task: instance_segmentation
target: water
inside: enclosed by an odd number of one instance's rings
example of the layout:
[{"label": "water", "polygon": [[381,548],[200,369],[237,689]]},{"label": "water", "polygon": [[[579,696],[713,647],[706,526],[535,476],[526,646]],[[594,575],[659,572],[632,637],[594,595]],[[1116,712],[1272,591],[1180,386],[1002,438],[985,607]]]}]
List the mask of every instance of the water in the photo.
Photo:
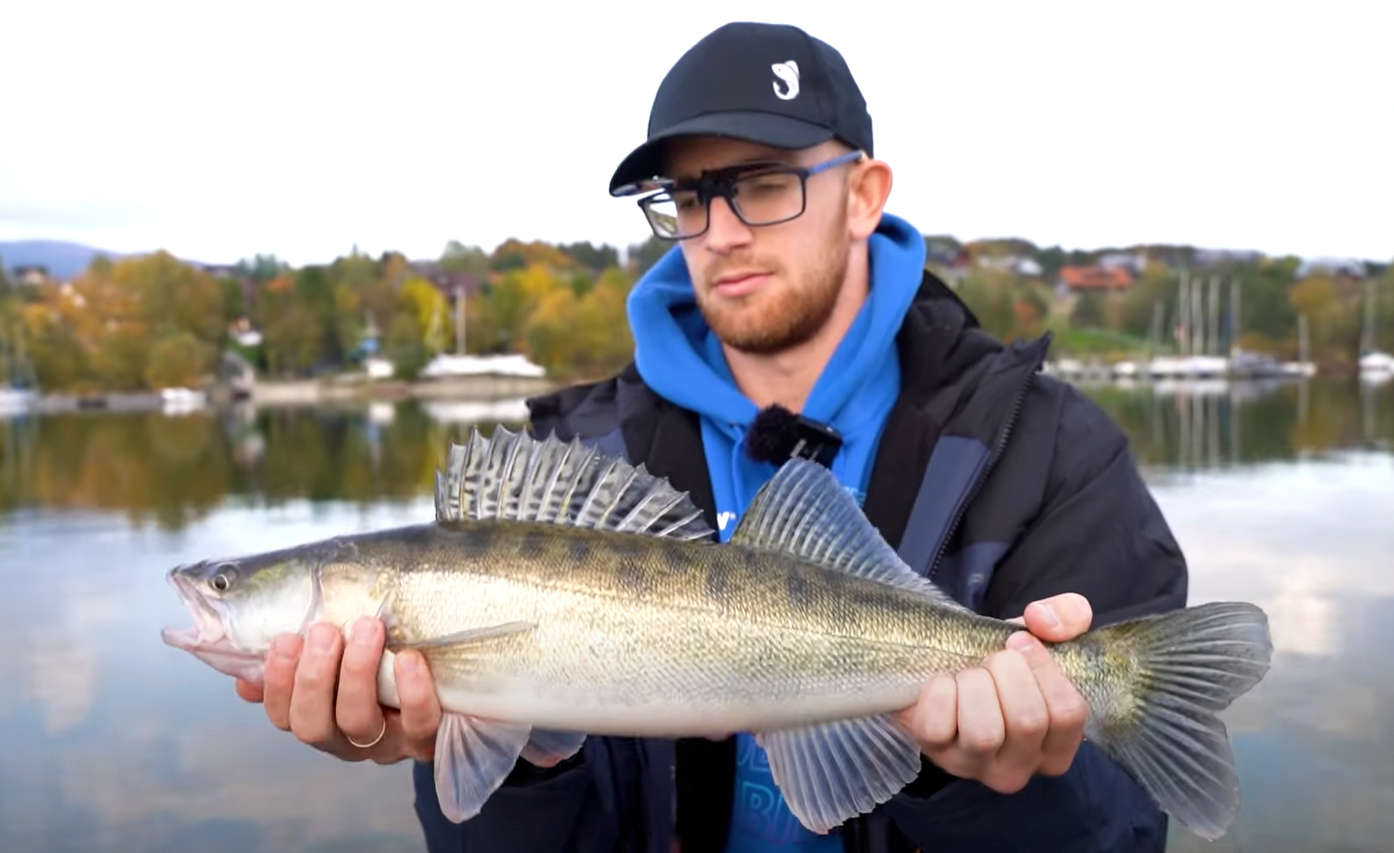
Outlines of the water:
[{"label": "water", "polygon": [[[0,659],[0,850],[421,850],[406,765],[344,764],[313,752],[267,724],[260,708],[235,698],[230,680],[158,641],[159,627],[189,622],[162,576],[174,563],[429,519],[431,476],[448,442],[465,436],[469,418],[516,420],[520,410],[377,405],[365,410],[232,412],[219,415],[69,415],[0,420],[0,612],[12,652]],[[1192,566],[1191,603],[1224,598],[1252,599],[1270,613],[1276,649],[1271,675],[1226,714],[1240,766],[1243,806],[1232,833],[1213,846],[1174,830],[1173,850],[1386,849],[1394,835],[1394,672],[1386,657],[1394,639],[1394,388],[1331,381],[1269,387],[1087,390],[1127,429],[1145,473]]]}]

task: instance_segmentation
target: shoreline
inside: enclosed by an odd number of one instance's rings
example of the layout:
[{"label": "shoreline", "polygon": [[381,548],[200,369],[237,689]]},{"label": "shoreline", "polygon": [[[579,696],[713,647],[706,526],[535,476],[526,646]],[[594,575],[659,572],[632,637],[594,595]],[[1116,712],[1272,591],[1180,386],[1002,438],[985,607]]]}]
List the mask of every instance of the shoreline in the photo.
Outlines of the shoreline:
[{"label": "shoreline", "polygon": [[468,402],[484,403],[525,398],[550,391],[561,383],[553,379],[492,375],[474,375],[413,381],[395,380],[371,380],[337,377],[320,379],[265,381],[237,391],[225,386],[216,386],[198,391],[187,390],[175,397],[168,397],[159,391],[66,393],[41,394],[27,407],[34,413],[53,413],[88,411],[129,412],[156,411],[190,411],[244,404],[260,407],[292,407],[339,403],[396,402],[406,400]]}]

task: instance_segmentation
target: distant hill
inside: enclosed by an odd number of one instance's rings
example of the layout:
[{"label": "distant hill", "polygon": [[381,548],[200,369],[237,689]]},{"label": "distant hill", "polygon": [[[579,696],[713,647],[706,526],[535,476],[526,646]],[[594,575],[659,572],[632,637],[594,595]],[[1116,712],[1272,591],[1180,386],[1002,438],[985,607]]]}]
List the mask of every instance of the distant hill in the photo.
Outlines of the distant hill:
[{"label": "distant hill", "polygon": [[95,255],[102,254],[112,258],[122,257],[122,254],[71,242],[44,240],[27,240],[23,241],[0,241],[0,255],[7,273],[12,273],[15,267],[37,265],[46,267],[53,279],[66,280],[74,277],[85,269]]}]

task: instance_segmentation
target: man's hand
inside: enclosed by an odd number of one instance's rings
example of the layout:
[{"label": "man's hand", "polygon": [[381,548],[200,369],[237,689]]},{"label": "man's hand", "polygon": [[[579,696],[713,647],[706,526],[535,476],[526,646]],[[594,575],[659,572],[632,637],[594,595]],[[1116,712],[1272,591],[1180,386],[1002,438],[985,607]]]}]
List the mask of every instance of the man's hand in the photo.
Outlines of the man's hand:
[{"label": "man's hand", "polygon": [[1066,678],[1040,640],[1062,643],[1088,631],[1093,613],[1085,598],[1072,592],[1028,604],[1023,617],[1027,630],[1011,635],[1006,649],[989,656],[980,667],[967,669],[954,676],[938,676],[924,687],[916,704],[898,714],[900,722],[920,743],[923,754],[944,770],[961,778],[974,779],[1000,793],[1013,793],[1024,787],[1035,773],[1058,776],[1068,770],[1081,741],[1088,708],[1083,698]]},{"label": "man's hand", "polygon": [[[383,652],[385,632],[381,620],[365,616],[355,623],[346,647],[341,631],[328,623],[313,624],[305,640],[293,633],[277,636],[266,659],[263,688],[239,679],[236,690],[244,700],[263,703],[268,717],[277,728],[293,732],[300,741],[350,762],[370,759],[386,765],[407,758],[431,760],[441,711],[427,664],[419,652],[410,649],[395,655],[394,668],[401,711],[380,706],[377,694],[377,674]],[[369,745],[382,733],[381,739],[368,748],[354,746],[350,740]]]}]

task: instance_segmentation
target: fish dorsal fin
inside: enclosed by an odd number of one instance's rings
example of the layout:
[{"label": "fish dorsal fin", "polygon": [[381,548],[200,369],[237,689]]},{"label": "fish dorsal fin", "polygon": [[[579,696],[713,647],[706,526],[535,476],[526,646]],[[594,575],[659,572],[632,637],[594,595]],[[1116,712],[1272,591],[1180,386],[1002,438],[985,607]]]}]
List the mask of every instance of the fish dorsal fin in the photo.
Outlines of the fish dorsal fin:
[{"label": "fish dorsal fin", "polygon": [[669,482],[623,460],[600,452],[574,439],[567,444],[551,435],[543,441],[499,427],[489,439],[474,430],[466,444],[451,446],[445,468],[436,474],[436,516],[438,521],[505,520],[562,524],[601,530],[638,533],[687,540],[710,538],[713,533],[688,495],[675,489]]},{"label": "fish dorsal fin", "polygon": [[824,567],[862,577],[918,593],[955,609],[966,609],[904,563],[866,518],[857,503],[825,466],[797,457],[786,462],[757,493],[729,541],[733,543],[791,555]]}]

